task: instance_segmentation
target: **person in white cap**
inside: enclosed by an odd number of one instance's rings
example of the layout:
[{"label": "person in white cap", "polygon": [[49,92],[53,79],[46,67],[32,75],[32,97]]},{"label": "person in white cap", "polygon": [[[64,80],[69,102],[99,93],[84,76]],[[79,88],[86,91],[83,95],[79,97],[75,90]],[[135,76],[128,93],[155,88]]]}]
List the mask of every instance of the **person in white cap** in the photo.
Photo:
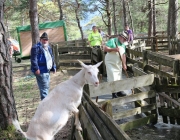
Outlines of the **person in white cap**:
[{"label": "person in white cap", "polygon": [[31,62],[31,70],[34,74],[36,77],[37,82],[40,92],[40,97],[42,101],[47,95],[49,91],[50,75],[50,71],[53,71],[54,74],[56,71],[56,67],[55,63],[54,58],[51,47],[49,46],[48,39],[49,41],[48,36],[46,32],[45,32],[41,35],[40,40],[40,42],[34,45],[31,49],[31,58],[30,56]]},{"label": "person in white cap", "polygon": [[[113,38],[108,41],[103,47],[105,52],[107,52],[106,56],[105,57],[105,62],[107,74],[107,81],[110,82],[120,80],[122,79],[122,67],[125,71],[127,68],[126,64],[126,60],[125,51],[126,47],[124,43],[127,41],[128,37],[128,33],[126,32],[121,32],[123,33],[119,34],[117,38]],[[116,98],[118,97],[117,93],[112,93],[112,98]],[[119,54],[120,53],[123,62],[122,64]],[[119,96],[123,96],[124,95],[120,92],[119,91]]]}]

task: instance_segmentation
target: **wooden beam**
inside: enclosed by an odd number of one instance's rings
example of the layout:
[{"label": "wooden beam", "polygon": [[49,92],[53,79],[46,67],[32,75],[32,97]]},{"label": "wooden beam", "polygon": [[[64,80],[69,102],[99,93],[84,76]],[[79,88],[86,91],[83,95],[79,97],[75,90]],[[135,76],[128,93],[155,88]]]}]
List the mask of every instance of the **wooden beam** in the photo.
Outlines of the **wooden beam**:
[{"label": "wooden beam", "polygon": [[91,59],[91,56],[88,54],[81,54],[77,55],[73,54],[60,54],[59,57],[60,61],[62,59]]},{"label": "wooden beam", "polygon": [[146,75],[130,78],[125,79],[111,82],[105,82],[101,83],[98,87],[91,86],[91,85],[89,86],[90,92],[90,96],[93,97],[103,95],[110,94],[116,92],[125,90],[129,90],[135,88],[151,85],[153,83],[154,79],[154,74],[150,74]]},{"label": "wooden beam", "polygon": [[[108,128],[106,127],[101,119],[94,110],[91,106],[86,100],[87,99],[83,98],[84,101],[83,102],[87,103],[83,105],[85,106],[87,112],[88,112],[89,115],[91,119],[95,125],[100,134],[101,134],[102,138],[102,139],[107,140],[112,139],[110,140],[115,140],[115,139],[111,133],[110,132]],[[94,140],[93,138],[92,140]]]},{"label": "wooden beam", "polygon": [[156,114],[152,114],[152,115],[146,117],[131,121],[132,122],[129,122],[122,124],[119,125],[120,128],[125,131],[138,127],[148,124],[155,121],[156,119],[157,114],[156,116]]},{"label": "wooden beam", "polygon": [[113,119],[115,120],[124,118],[139,114],[149,111],[156,109],[156,104],[150,104],[152,105],[148,105],[141,107],[133,108],[135,109],[126,110],[116,113],[113,114]]},{"label": "wooden beam", "polygon": [[87,131],[87,136],[84,137],[91,137],[92,140],[101,140],[102,138],[94,124],[87,112],[83,106],[81,104],[80,109],[80,120],[84,130],[84,127]]},{"label": "wooden beam", "polygon": [[169,78],[173,77],[173,73],[171,74],[167,72],[162,71],[158,69],[157,69],[154,67],[150,65],[146,65],[144,69],[146,71],[150,71],[160,76],[165,77],[169,77]]},{"label": "wooden beam", "polygon": [[169,108],[160,107],[158,108],[159,114],[159,115],[172,117],[175,118],[180,118],[180,110],[179,109],[175,109]]},{"label": "wooden beam", "polygon": [[144,67],[143,66],[143,62],[132,59],[128,57],[126,57],[127,63],[133,63],[131,64],[137,63],[140,68]]},{"label": "wooden beam", "polygon": [[82,135],[81,132],[76,129],[75,128],[75,132],[74,135],[76,140],[84,140]]},{"label": "wooden beam", "polygon": [[[145,99],[155,97],[156,95],[156,94],[152,89],[151,91],[143,92],[127,96],[123,97],[122,97],[111,99],[111,102],[112,106],[116,106],[117,104],[117,106],[120,105],[118,106],[122,105],[126,103],[128,103],[136,101]],[[98,104],[102,104],[108,100],[104,101],[103,101]]]},{"label": "wooden beam", "polygon": [[59,47],[58,50],[58,52],[73,52],[86,51],[91,51],[91,48],[89,47]]},{"label": "wooden beam", "polygon": [[134,50],[127,48],[127,53],[137,56],[142,57],[143,56],[142,52]]},{"label": "wooden beam", "polygon": [[165,92],[174,93],[178,93],[180,90],[180,85],[169,86],[165,85],[155,85],[155,87],[154,87],[157,92]]},{"label": "wooden beam", "polygon": [[143,69],[136,67],[133,66],[132,68],[134,74],[135,72],[135,75],[142,76],[143,75],[147,75],[147,73],[143,71]]},{"label": "wooden beam", "polygon": [[180,107],[180,103],[177,101],[173,99],[164,93],[158,93],[159,95],[164,97],[165,98],[169,100],[175,104]]}]

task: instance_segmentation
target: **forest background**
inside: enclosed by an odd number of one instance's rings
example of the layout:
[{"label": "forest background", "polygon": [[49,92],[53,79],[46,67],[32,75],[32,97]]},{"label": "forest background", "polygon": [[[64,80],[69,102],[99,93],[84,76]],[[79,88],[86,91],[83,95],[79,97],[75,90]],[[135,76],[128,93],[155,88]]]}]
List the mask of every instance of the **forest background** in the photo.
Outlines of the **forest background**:
[{"label": "forest background", "polygon": [[[149,7],[149,2],[154,0],[92,0],[38,0],[38,23],[43,23],[52,21],[56,21],[60,19],[64,20],[66,24],[68,40],[81,39],[83,33],[83,38],[87,38],[88,35],[91,30],[92,26],[95,25],[101,28],[105,32],[111,35],[116,34],[124,30],[124,14],[123,7],[124,2],[128,3],[128,9],[126,7],[127,19],[132,19],[125,21],[132,27],[133,25],[134,32],[135,34],[142,33],[148,33],[149,23],[149,14],[151,10]],[[5,6],[4,21],[7,28],[8,35],[13,38],[17,39],[17,34],[16,27],[21,26],[30,25],[29,14],[29,1],[25,0],[5,0]],[[156,31],[167,31],[168,14],[169,0],[155,0],[154,4],[156,7],[155,11],[156,15]],[[178,0],[177,6],[180,1]],[[177,22],[179,23],[180,18]]]}]

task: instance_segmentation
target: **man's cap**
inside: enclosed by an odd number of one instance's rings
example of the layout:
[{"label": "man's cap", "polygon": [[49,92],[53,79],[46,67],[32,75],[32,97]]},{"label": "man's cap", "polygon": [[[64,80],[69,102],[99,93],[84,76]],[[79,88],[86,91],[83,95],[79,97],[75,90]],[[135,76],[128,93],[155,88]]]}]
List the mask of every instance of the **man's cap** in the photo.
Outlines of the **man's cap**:
[{"label": "man's cap", "polygon": [[122,37],[127,40],[128,40],[128,32],[127,31],[124,31],[118,35]]},{"label": "man's cap", "polygon": [[41,35],[40,39],[48,39],[48,36],[46,32],[45,32]]}]

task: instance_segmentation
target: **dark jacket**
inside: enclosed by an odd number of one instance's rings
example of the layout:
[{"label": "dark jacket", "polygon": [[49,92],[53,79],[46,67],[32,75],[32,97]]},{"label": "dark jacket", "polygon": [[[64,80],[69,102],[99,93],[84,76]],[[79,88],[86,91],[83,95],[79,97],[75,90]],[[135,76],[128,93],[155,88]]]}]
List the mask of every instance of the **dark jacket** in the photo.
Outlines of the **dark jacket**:
[{"label": "dark jacket", "polygon": [[[41,73],[45,73],[49,72],[48,68],[47,70],[47,65],[45,56],[42,44],[41,43],[40,41],[39,43],[38,43],[31,48],[31,58],[30,56],[31,62],[31,70],[34,74],[39,68],[40,72]],[[52,67],[50,71],[56,71],[54,70],[56,70],[56,66],[55,63],[54,58],[51,47],[49,46],[48,45],[48,49],[51,55],[53,63]]]}]

